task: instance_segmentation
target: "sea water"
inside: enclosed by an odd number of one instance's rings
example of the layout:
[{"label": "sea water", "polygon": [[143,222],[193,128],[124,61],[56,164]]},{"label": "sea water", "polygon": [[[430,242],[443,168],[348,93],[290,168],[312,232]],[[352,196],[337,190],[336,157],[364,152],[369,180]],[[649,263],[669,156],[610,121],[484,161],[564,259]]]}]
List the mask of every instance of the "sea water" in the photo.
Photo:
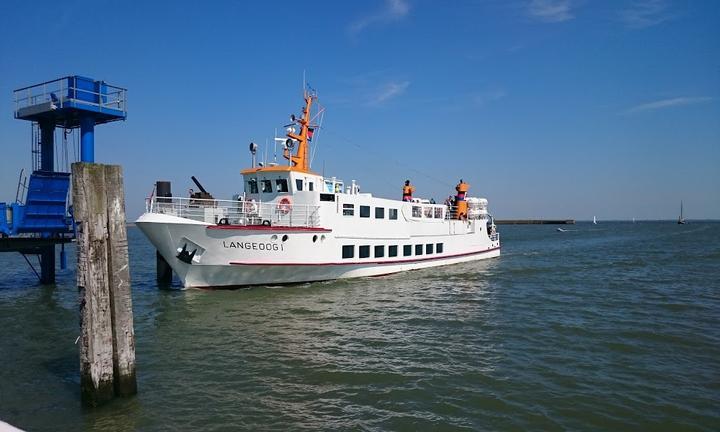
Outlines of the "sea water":
[{"label": "sea water", "polygon": [[[720,430],[720,223],[620,222],[569,226],[563,233],[552,226],[502,226],[501,258],[381,277],[289,286],[231,290],[157,289],[153,248],[135,227],[129,233],[139,392],[134,398],[118,399],[96,410],[80,406],[78,350],[78,296],[73,269],[58,272],[57,286],[39,286],[27,263],[17,254],[0,254],[0,419],[31,431],[86,430],[627,430]],[[75,262],[71,246],[69,264]]]}]

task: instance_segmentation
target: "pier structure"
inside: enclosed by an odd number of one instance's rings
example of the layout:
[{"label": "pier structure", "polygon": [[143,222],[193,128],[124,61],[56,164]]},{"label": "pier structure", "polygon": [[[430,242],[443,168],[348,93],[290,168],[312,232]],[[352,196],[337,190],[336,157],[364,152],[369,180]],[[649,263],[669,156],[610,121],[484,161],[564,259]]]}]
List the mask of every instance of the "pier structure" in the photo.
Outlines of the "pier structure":
[{"label": "pier structure", "polygon": [[[28,181],[22,179],[22,170],[15,201],[11,203],[0,202],[0,252],[18,252],[22,254],[37,274],[27,255],[38,255],[40,263],[39,281],[43,284],[52,284],[55,280],[56,256],[56,245],[61,245],[61,268],[65,267],[64,245],[75,237],[74,224],[68,198],[70,183],[70,173],[61,171],[64,167],[56,166],[56,161],[61,156],[56,153],[55,130],[60,129],[65,137],[77,130],[80,134],[79,146],[80,162],[94,162],[94,130],[96,125],[125,119],[127,115],[126,106],[126,90],[95,79],[74,75],[21,88],[14,91],[14,118],[32,122],[32,140],[33,169]],[[26,194],[24,201],[20,190]]]}]

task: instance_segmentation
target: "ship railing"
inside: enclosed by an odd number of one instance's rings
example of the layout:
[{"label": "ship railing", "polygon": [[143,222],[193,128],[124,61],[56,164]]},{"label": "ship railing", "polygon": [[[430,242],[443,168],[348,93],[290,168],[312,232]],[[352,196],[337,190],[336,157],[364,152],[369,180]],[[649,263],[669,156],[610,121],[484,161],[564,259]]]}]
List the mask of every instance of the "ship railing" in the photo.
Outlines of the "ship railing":
[{"label": "ship railing", "polygon": [[[64,108],[68,104],[77,104],[93,106],[100,109],[107,108],[126,113],[126,89],[108,84],[104,82],[87,80],[80,77],[69,76],[39,84],[18,89],[14,91],[15,117],[19,116],[21,110],[38,105],[48,104],[54,109]],[[92,89],[87,87],[93,85]]]},{"label": "ship railing", "polygon": [[[475,220],[487,220],[491,217],[486,213],[482,213],[474,214],[472,210],[468,209],[468,215],[466,219]],[[445,219],[457,219],[458,211],[458,207],[451,205],[447,206],[447,210],[445,212]]]},{"label": "ship railing", "polygon": [[203,199],[180,197],[160,197],[154,196],[146,200],[146,212],[150,213],[165,214],[212,224],[243,225],[263,225],[297,227],[318,227],[320,222],[319,211],[319,205],[271,203],[253,201],[231,200]]}]

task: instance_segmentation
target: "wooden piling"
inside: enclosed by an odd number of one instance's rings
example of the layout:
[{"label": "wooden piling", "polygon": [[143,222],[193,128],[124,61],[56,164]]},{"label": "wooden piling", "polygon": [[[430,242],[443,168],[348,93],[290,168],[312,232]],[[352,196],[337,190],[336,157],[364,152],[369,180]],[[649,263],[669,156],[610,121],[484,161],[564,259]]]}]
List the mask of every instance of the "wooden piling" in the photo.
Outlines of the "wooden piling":
[{"label": "wooden piling", "polygon": [[77,226],[77,281],[79,293],[81,335],[79,339],[81,395],[84,403],[95,406],[114,398],[114,389],[112,319],[108,271],[108,226],[107,197],[105,187],[105,171],[103,166],[98,164],[74,163],[72,167],[73,199],[74,216]]},{"label": "wooden piling", "polygon": [[45,246],[40,254],[40,262],[41,272],[40,283],[44,285],[54,284],[56,277],[55,246],[50,244],[49,246]]},{"label": "wooden piling", "polygon": [[122,167],[115,165],[105,165],[105,184],[107,195],[109,245],[108,271],[110,282],[110,295],[112,311],[113,355],[114,369],[114,386],[116,395],[125,396],[136,394],[137,390],[135,371],[135,346],[128,250]]},{"label": "wooden piling", "polygon": [[135,350],[124,200],[122,172],[121,167],[86,163],[74,163],[72,167],[74,214],[78,229],[77,239],[78,255],[77,277],[80,299],[80,314],[81,332],[80,345],[81,391],[83,402],[95,406],[111,399],[115,395],[130,395],[136,393]]},{"label": "wooden piling", "polygon": [[[159,287],[169,287],[172,282],[172,269],[169,264],[160,253],[156,250],[156,268],[157,282]],[[172,190],[170,181],[156,181],[155,187],[156,189],[157,203],[161,205],[166,203],[171,205],[172,201]]]},{"label": "wooden piling", "polygon": [[172,269],[169,264],[160,253],[156,250],[156,262],[157,282],[160,287],[167,287],[171,285],[172,281]]}]

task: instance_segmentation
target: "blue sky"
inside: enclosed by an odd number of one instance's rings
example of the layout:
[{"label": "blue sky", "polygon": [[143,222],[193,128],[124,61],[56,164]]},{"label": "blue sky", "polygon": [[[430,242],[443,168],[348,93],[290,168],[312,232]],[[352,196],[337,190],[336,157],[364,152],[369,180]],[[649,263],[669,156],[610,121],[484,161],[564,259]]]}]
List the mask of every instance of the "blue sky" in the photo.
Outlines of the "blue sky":
[{"label": "blue sky", "polygon": [[5,0],[0,5],[0,200],[14,200],[18,170],[30,167],[30,124],[13,119],[12,89],[68,75],[85,75],[130,89],[128,121],[99,126],[96,131],[96,161],[124,165],[129,219],[139,215],[156,179],[171,180],[176,195],[193,186],[189,177],[195,174],[216,197],[228,197],[242,189],[240,169],[249,166],[248,142],[263,143],[299,109],[303,70],[326,110],[313,169],[360,183],[363,191],[399,199],[403,180],[412,179],[418,195],[443,200],[461,177],[471,184],[471,195],[487,197],[496,217],[565,217],[583,219],[675,218],[682,199],[689,218],[720,218],[720,2],[659,0],[613,1],[574,0],[462,1],[399,0],[296,2],[229,2],[25,1]]}]

